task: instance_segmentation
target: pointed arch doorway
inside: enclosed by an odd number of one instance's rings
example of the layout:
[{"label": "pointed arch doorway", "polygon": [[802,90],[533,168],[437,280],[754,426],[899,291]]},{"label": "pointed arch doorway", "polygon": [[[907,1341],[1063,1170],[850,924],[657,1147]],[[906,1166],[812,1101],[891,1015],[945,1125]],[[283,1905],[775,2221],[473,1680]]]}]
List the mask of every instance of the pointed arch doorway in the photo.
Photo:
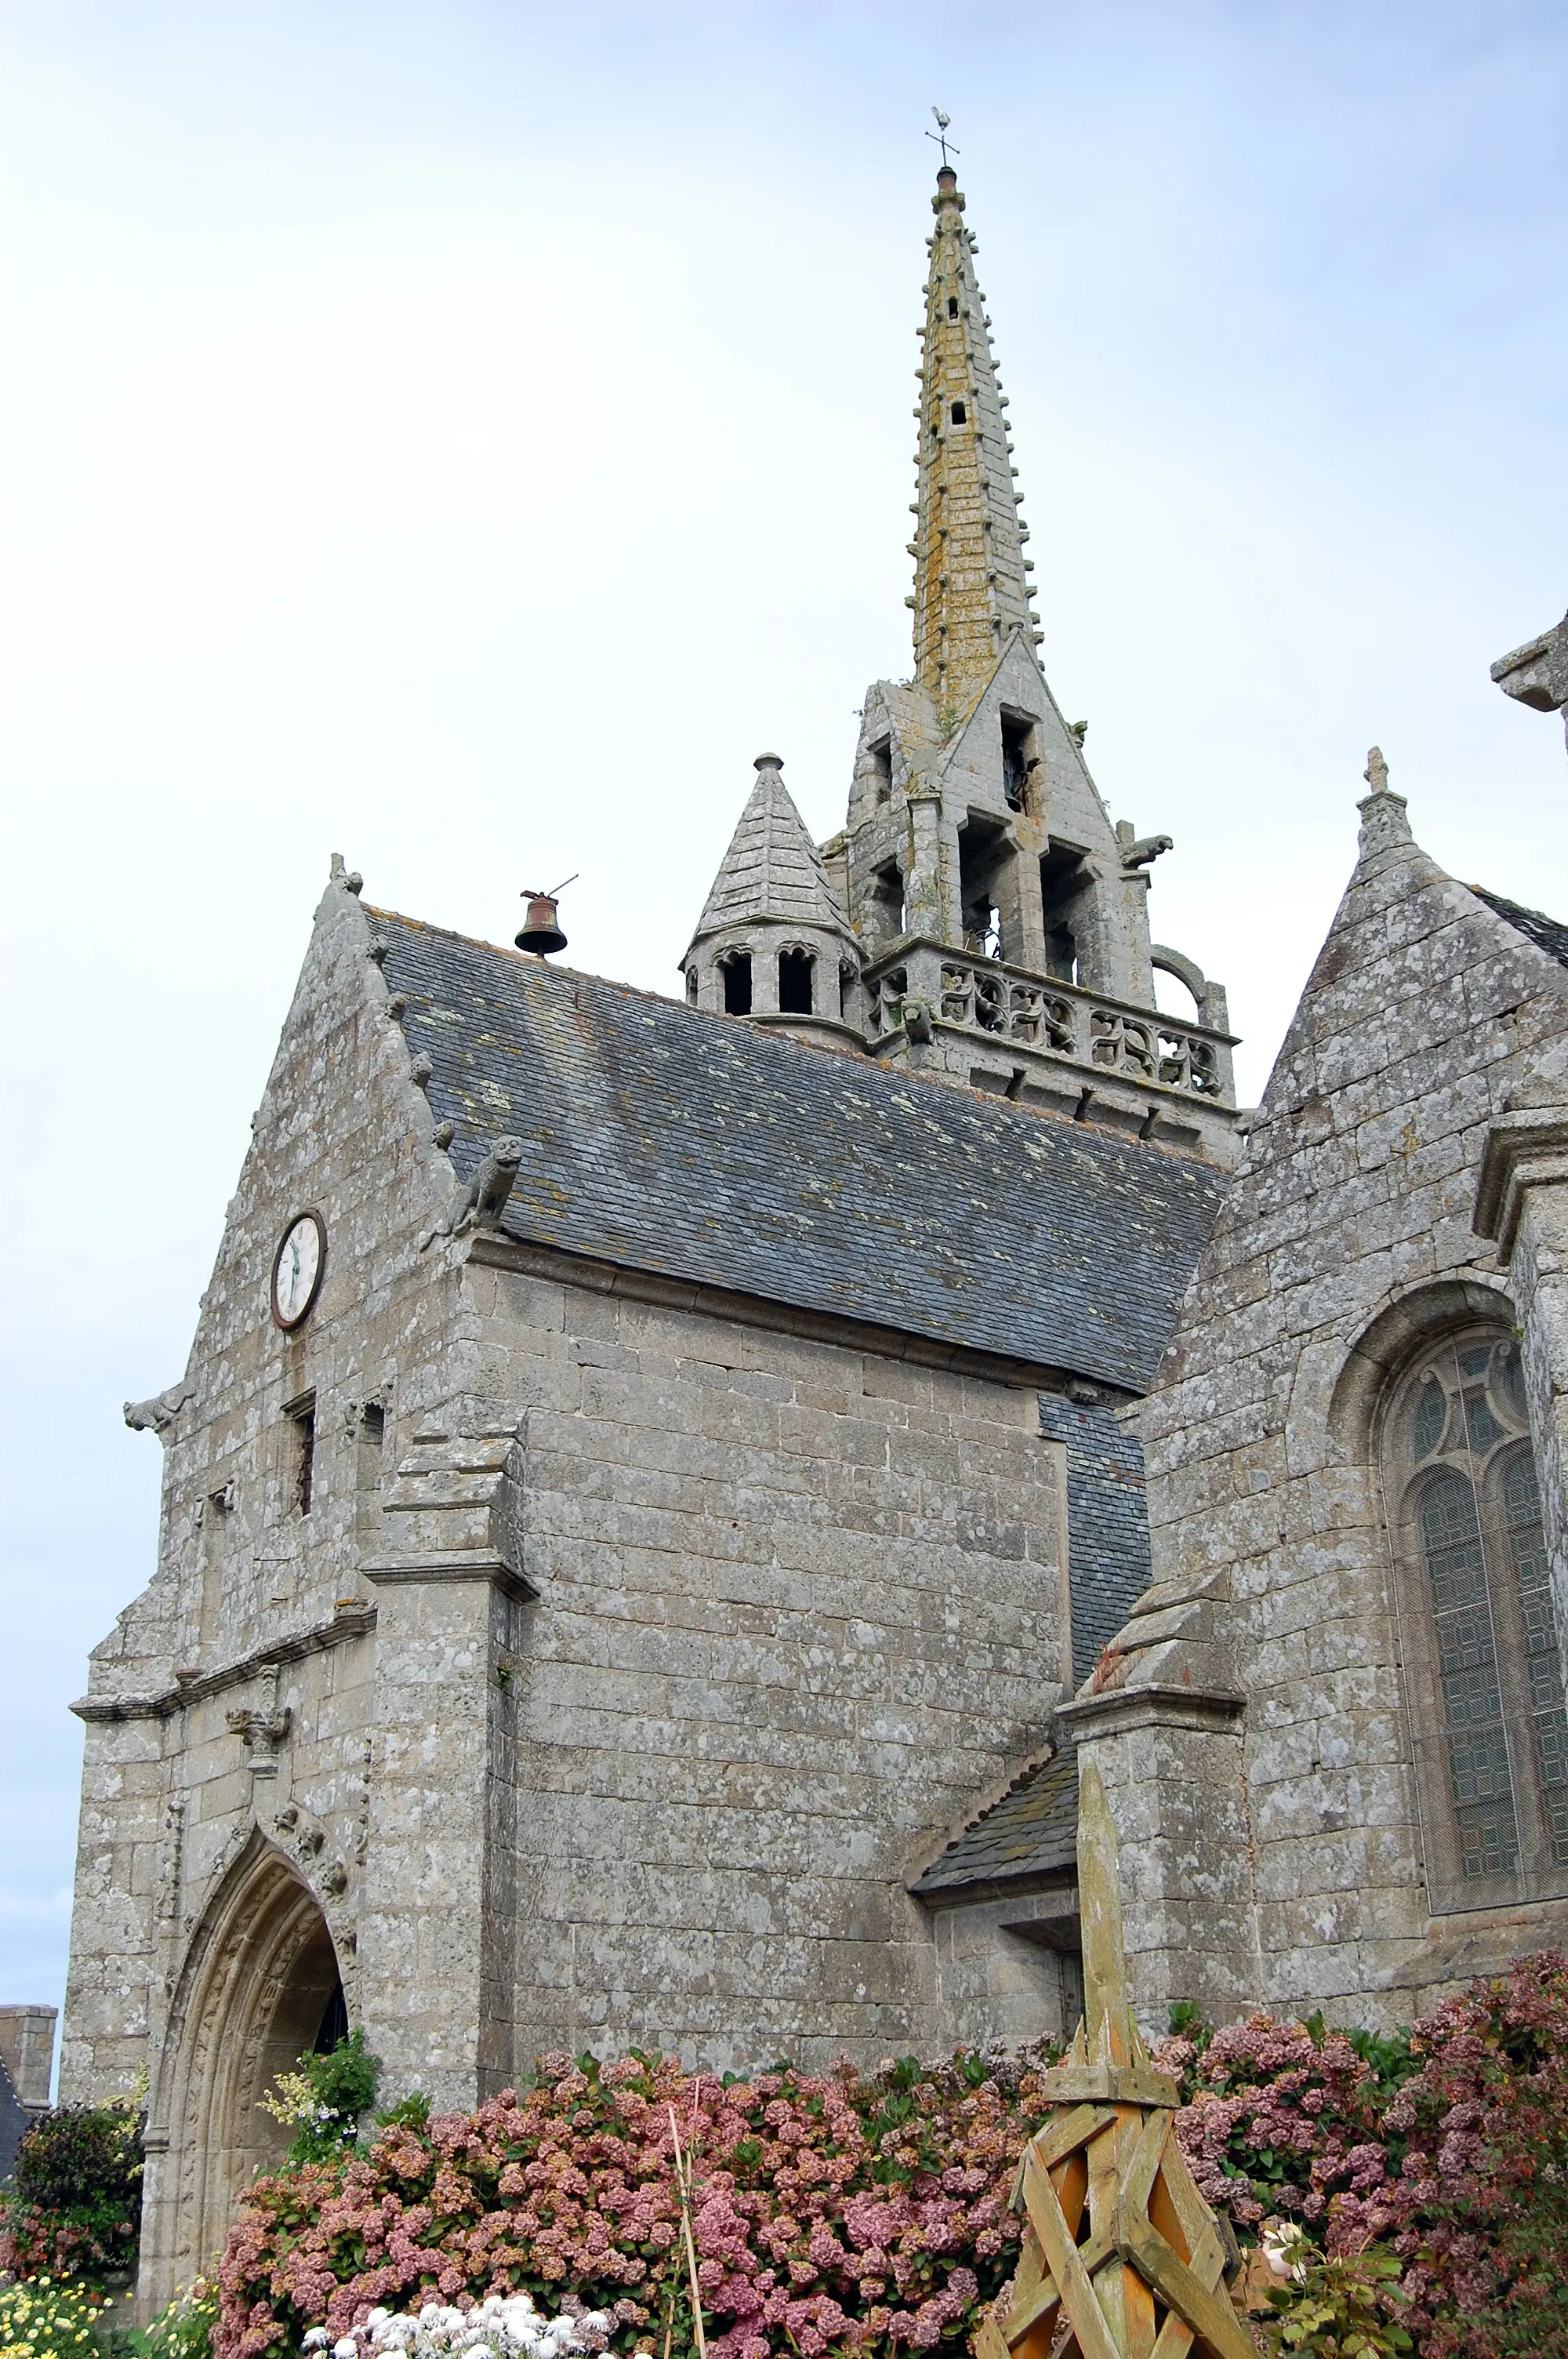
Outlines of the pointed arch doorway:
[{"label": "pointed arch doorway", "polygon": [[238,2201],[254,2177],[280,2164],[290,2136],[259,2104],[276,2076],[313,2048],[332,2045],[349,2025],[338,1958],[322,1909],[292,1864],[257,1832],[224,1878],[192,1940],[175,1996],[149,2114],[138,2310],[151,2315],[197,2273],[216,2264]]}]

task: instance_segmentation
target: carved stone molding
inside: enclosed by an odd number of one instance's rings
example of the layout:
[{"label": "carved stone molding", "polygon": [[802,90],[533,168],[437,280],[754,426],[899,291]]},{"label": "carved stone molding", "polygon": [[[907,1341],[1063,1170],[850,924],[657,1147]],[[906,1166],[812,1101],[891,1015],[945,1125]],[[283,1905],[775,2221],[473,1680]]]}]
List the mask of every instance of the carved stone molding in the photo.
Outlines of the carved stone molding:
[{"label": "carved stone molding", "polygon": [[167,1718],[183,1708],[222,1693],[273,1669],[365,1636],[375,1628],[376,1614],[373,1604],[355,1601],[338,1607],[330,1620],[269,1643],[218,1670],[179,1680],[175,1686],[156,1694],[80,1698],[69,1707],[76,1716],[88,1723],[112,1723],[147,1718]]},{"label": "carved stone molding", "polygon": [[1512,1254],[1527,1190],[1533,1186],[1568,1181],[1568,1108],[1558,1106],[1508,1113],[1494,1120],[1487,1138],[1478,1181],[1474,1224],[1479,1235],[1496,1240],[1498,1262],[1506,1266]]}]

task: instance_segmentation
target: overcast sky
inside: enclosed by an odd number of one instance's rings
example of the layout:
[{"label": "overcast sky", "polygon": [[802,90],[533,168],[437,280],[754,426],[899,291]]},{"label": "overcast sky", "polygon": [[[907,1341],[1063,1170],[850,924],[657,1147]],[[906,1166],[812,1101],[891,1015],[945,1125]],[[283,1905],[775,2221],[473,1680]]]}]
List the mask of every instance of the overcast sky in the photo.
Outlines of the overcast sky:
[{"label": "overcast sky", "polygon": [[1558,618],[1567,599],[1568,16],[1558,0],[838,6],[243,0],[0,5],[0,262],[6,878],[5,1701],[0,1723],[0,2000],[59,1999],[63,1980],[86,1654],[153,1569],[159,1446],[122,1428],[119,1404],[177,1378],[330,852],[363,869],[369,899],[509,940],[522,887],[581,871],[564,905],[572,963],[665,991],[765,745],[818,835],[839,826],[864,685],[907,672],[908,506],[934,100],[951,112],[1038,565],[1046,670],[1115,815],[1176,839],[1154,874],[1153,930],[1226,981],[1254,1098],[1347,874],[1368,745],[1381,742],[1420,839],[1453,873],[1568,916],[1563,730],[1489,686],[1488,662]]}]

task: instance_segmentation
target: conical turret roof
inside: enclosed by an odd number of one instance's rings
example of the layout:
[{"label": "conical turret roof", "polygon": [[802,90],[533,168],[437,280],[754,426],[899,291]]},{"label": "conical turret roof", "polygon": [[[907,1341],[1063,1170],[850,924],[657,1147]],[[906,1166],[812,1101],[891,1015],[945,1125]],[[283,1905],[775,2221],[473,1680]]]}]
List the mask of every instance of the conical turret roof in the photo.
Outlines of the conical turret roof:
[{"label": "conical turret roof", "polygon": [[766,921],[821,927],[847,934],[848,920],[833,897],[820,856],[781,777],[781,757],[766,753],[756,758],[757,779],[708,895],[694,940],[731,927]]}]

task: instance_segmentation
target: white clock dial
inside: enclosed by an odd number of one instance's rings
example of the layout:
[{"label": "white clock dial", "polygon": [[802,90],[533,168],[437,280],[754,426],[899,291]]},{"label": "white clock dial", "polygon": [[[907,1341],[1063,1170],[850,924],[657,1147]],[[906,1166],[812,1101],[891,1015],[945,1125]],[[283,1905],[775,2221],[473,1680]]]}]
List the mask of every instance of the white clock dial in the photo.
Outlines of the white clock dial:
[{"label": "white clock dial", "polygon": [[277,1324],[288,1330],[299,1324],[310,1309],[319,1288],[324,1254],[324,1232],[319,1218],[311,1212],[298,1216],[285,1233],[274,1264],[272,1296],[273,1313]]}]

